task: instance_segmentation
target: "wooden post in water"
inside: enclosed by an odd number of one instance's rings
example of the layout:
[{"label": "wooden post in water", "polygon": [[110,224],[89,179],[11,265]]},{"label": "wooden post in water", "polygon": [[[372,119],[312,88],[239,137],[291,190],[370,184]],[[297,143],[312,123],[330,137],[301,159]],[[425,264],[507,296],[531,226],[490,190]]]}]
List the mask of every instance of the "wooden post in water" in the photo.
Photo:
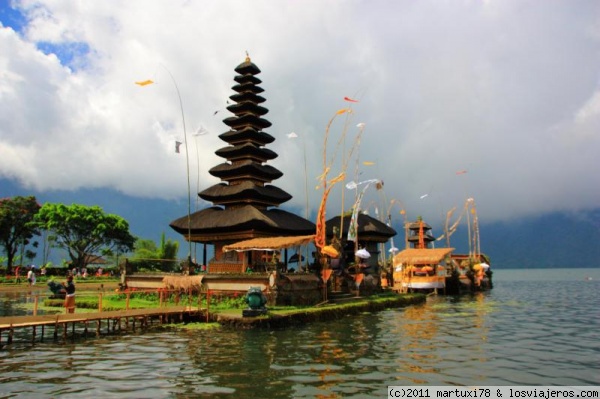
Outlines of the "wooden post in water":
[{"label": "wooden post in water", "polygon": [[210,300],[210,290],[207,289],[207,302],[206,317],[206,321],[208,324],[209,320],[209,316]]}]

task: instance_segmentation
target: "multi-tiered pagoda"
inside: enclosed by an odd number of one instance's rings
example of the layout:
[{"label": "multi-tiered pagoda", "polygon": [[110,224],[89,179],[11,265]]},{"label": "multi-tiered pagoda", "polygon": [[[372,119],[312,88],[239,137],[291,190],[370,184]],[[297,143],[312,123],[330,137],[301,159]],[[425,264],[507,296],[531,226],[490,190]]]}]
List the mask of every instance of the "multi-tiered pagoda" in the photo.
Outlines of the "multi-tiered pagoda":
[{"label": "multi-tiered pagoda", "polygon": [[[237,84],[231,87],[236,93],[229,97],[234,103],[226,108],[235,115],[222,120],[231,129],[218,136],[229,145],[214,152],[227,161],[210,169],[209,173],[222,181],[197,194],[203,199],[213,203],[212,207],[193,213],[188,220],[188,215],[171,222],[170,226],[186,238],[194,242],[214,245],[215,251],[214,263],[236,262],[237,253],[223,253],[221,248],[225,245],[248,239],[266,237],[311,235],[315,233],[315,224],[297,215],[276,208],[291,199],[291,195],[270,183],[284,175],[281,171],[265,163],[276,158],[278,154],[264,147],[274,141],[274,137],[262,130],[272,126],[263,116],[268,113],[268,109],[260,105],[266,101],[260,94],[264,91],[259,85],[262,81],[255,76],[262,71],[248,58],[234,69],[237,74],[234,79]],[[210,270],[218,270],[216,266]]]}]

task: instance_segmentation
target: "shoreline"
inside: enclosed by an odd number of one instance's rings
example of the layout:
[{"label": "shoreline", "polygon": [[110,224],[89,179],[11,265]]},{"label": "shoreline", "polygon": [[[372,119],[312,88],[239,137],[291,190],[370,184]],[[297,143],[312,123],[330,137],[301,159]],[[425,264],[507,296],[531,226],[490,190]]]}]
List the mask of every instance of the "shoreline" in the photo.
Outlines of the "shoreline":
[{"label": "shoreline", "polygon": [[[0,293],[23,293],[25,294],[33,292],[51,292],[46,282],[37,282],[35,285],[29,286],[25,278],[25,282],[20,284],[0,284]],[[79,280],[81,281],[75,281],[76,288],[79,292],[88,291],[97,291],[103,288],[105,290],[114,290],[119,288],[119,281],[112,281],[100,282],[102,281],[87,282]]]}]

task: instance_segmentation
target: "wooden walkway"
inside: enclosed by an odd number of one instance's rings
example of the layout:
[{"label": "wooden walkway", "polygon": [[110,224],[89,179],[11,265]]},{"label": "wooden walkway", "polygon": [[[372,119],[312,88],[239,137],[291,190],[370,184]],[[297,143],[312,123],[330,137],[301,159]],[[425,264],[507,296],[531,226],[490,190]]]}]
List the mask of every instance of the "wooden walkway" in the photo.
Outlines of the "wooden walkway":
[{"label": "wooden walkway", "polygon": [[[180,322],[187,318],[199,318],[206,315],[206,310],[188,306],[170,306],[170,307],[108,311],[89,313],[67,313],[48,315],[0,317],[0,348],[7,344],[13,343],[15,331],[31,331],[30,341],[35,343],[39,327],[40,331],[39,341],[43,341],[46,327],[52,331],[54,340],[58,340],[59,333],[65,340],[68,336],[69,325],[71,325],[71,337],[76,338],[76,324],[79,326],[77,332],[86,337],[91,329],[96,336],[102,335],[103,327],[107,334],[128,330],[136,331],[136,328],[145,329],[156,321],[160,324],[171,322]],[[5,339],[3,334],[8,333]]]}]

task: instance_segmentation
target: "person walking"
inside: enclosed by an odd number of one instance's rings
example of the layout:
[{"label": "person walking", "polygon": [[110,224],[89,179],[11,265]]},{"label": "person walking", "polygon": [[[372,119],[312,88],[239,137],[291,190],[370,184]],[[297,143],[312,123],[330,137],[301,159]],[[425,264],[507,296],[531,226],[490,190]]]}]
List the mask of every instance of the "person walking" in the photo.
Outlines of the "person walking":
[{"label": "person walking", "polygon": [[75,286],[73,282],[73,276],[69,275],[65,284],[65,300],[64,305],[66,309],[66,313],[74,313],[75,309]]}]

